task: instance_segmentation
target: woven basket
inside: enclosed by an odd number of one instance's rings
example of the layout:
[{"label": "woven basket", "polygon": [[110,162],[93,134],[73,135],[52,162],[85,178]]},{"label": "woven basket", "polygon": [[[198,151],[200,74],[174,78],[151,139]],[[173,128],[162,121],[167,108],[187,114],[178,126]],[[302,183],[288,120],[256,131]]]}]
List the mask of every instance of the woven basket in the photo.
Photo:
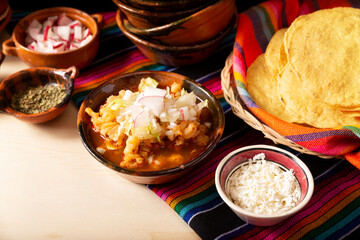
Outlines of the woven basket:
[{"label": "woven basket", "polygon": [[243,102],[237,90],[233,76],[232,71],[232,52],[226,60],[225,65],[221,73],[221,83],[225,98],[227,102],[231,105],[233,113],[244,121],[253,128],[262,132],[266,138],[270,139],[276,144],[281,144],[289,147],[301,153],[313,155],[323,158],[334,158],[334,156],[324,155],[310,150],[284,137],[262,122],[260,119],[253,115]]}]

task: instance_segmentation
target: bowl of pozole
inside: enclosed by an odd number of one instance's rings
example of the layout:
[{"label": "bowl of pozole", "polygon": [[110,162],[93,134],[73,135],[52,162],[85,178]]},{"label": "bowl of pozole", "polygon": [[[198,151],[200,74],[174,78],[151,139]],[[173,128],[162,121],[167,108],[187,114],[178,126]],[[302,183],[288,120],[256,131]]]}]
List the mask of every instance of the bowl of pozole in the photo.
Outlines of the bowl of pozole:
[{"label": "bowl of pozole", "polygon": [[78,115],[78,129],[84,146],[94,158],[106,166],[114,170],[125,178],[134,182],[144,184],[158,184],[168,182],[180,177],[192,169],[201,165],[220,140],[224,129],[224,114],[219,102],[211,92],[198,83],[184,76],[175,73],[158,71],[140,71],[113,77],[92,91],[83,102]]}]

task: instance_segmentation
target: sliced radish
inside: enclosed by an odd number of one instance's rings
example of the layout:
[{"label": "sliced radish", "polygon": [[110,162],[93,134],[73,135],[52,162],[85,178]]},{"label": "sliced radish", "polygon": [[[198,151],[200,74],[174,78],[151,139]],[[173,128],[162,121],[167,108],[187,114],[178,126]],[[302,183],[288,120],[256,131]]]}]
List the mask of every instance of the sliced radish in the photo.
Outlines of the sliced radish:
[{"label": "sliced radish", "polygon": [[81,28],[81,22],[77,20],[76,20],[74,21],[73,21],[69,24],[67,25],[71,28],[74,28],[76,26],[80,26]]},{"label": "sliced radish", "polygon": [[33,20],[30,24],[28,28],[28,29],[35,28],[40,30],[41,32],[42,24],[37,20]]},{"label": "sliced radish", "polygon": [[79,42],[83,39],[82,32],[82,27],[80,26],[75,26],[74,29],[74,40],[78,42]]},{"label": "sliced radish", "polygon": [[36,42],[34,41],[26,47],[30,48],[29,49],[36,51],[38,47]]},{"label": "sliced radish", "polygon": [[36,34],[35,36],[35,40],[38,42],[43,42],[44,40],[44,34],[38,33],[40,34]]},{"label": "sliced radish", "polygon": [[[93,37],[90,31],[87,27],[83,26],[79,20],[74,20],[70,18],[65,14],[61,14],[60,16],[49,16],[42,24],[38,20],[34,20],[29,24],[29,28],[26,30],[27,34],[25,38],[25,45],[31,49],[36,51],[45,52],[51,52],[49,53],[71,50],[79,48],[85,45],[91,41]],[[32,42],[38,43],[36,47],[32,46]]]},{"label": "sliced radish", "polygon": [[36,28],[32,27],[34,28],[29,28],[28,30],[28,34],[31,38],[35,40],[37,39],[37,35],[41,33],[41,29],[40,28]]},{"label": "sliced radish", "polygon": [[180,112],[183,120],[186,121],[188,121],[190,116],[189,115],[189,108],[187,107],[182,107],[181,109],[180,107]]},{"label": "sliced radish", "polygon": [[89,28],[85,28],[83,31],[82,36],[83,34],[83,38],[85,38],[89,36],[90,34],[90,29]]},{"label": "sliced radish", "polygon": [[65,14],[61,14],[58,18],[57,25],[60,26],[66,26],[73,22],[73,20],[71,19],[64,13]]},{"label": "sliced radish", "polygon": [[80,47],[80,43],[72,42],[70,45],[70,50],[78,49]]},{"label": "sliced radish", "polygon": [[43,41],[47,41],[48,37],[48,34],[51,27],[49,26],[51,25],[46,25],[44,30],[43,37]]},{"label": "sliced radish", "polygon": [[68,26],[58,26],[57,31],[57,32],[59,36],[62,40],[69,41],[70,39],[70,27]]},{"label": "sliced radish", "polygon": [[90,42],[92,39],[93,38],[92,35],[89,35],[89,36],[85,38],[85,39],[81,41],[80,45],[83,46]]}]

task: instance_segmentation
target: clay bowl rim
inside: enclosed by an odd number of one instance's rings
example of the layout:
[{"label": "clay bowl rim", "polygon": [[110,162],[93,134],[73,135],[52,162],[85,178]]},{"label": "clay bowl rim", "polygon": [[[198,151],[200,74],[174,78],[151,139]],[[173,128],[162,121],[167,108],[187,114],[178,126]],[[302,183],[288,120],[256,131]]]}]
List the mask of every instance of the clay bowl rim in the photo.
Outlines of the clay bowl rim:
[{"label": "clay bowl rim", "polygon": [[[235,14],[228,27],[218,34],[215,38],[211,39],[208,41],[203,43],[192,45],[181,45],[177,46],[173,45],[168,45],[158,44],[141,38],[127,31],[123,24],[124,14],[119,10],[117,10],[116,19],[117,24],[120,29],[129,39],[133,41],[137,44],[139,44],[148,48],[152,48],[157,49],[163,51],[182,52],[185,51],[198,50],[206,48],[211,46],[219,41],[221,41],[228,33],[229,34],[236,24],[236,18],[237,20],[236,14]],[[120,18],[122,14],[123,18]]]},{"label": "clay bowl rim", "polygon": [[[82,51],[87,46],[93,44],[100,32],[98,23],[96,21],[92,16],[85,12],[81,10],[75,8],[69,7],[53,7],[51,8],[47,8],[35,11],[26,16],[19,21],[14,28],[11,37],[12,41],[15,43],[15,47],[18,47],[27,52],[38,55],[43,56],[52,56],[63,55],[74,52],[78,51]],[[16,39],[16,35],[20,36],[20,32],[16,31],[23,31],[26,37],[25,31],[27,30],[22,28],[22,26],[28,26],[35,16],[42,15],[52,16],[56,13],[60,14],[62,13],[66,13],[68,12],[74,13],[77,16],[82,16],[87,20],[85,25],[91,30],[92,29],[91,25],[93,25],[95,30],[92,34],[93,34],[93,38],[85,45],[78,48],[79,49],[74,49],[56,53],[45,53],[32,50],[28,48],[22,43],[24,39]],[[72,19],[75,20],[81,20],[77,19]],[[29,24],[24,24],[27,22]],[[83,24],[85,23],[81,21]]]},{"label": "clay bowl rim", "polygon": [[205,1],[205,3],[197,7],[185,10],[179,11],[170,11],[166,12],[160,11],[152,11],[141,9],[136,8],[132,6],[128,5],[121,0],[112,0],[118,8],[128,12],[128,13],[139,16],[158,17],[164,17],[162,18],[171,17],[182,16],[191,15],[191,14],[201,10],[202,9],[220,0],[215,0]]},{"label": "clay bowl rim", "polygon": [[[74,89],[74,83],[75,79],[78,75],[79,72],[77,68],[73,66],[66,69],[60,69],[49,67],[34,67],[21,70],[9,76],[0,83],[0,89],[1,91],[4,85],[8,82],[14,81],[14,77],[25,73],[30,71],[43,70],[47,72],[60,72],[69,73],[69,91],[64,99],[60,103],[44,112],[37,113],[31,114],[27,114],[16,110],[11,107],[9,102],[4,108],[0,108],[0,113],[3,112],[10,115],[18,118],[22,120],[26,121],[26,119],[34,119],[43,117],[57,111],[63,111],[62,107],[70,102]],[[36,86],[44,85],[40,84]],[[56,84],[58,83],[53,83]]]},{"label": "clay bowl rim", "polygon": [[124,27],[127,31],[140,36],[162,36],[165,34],[170,34],[172,30],[176,30],[180,26],[190,20],[196,18],[200,15],[206,14],[211,9],[215,7],[219,4],[224,1],[229,1],[227,0],[218,0],[212,4],[207,6],[192,14],[181,19],[176,20],[170,23],[164,24],[163,25],[149,28],[140,28],[133,26],[130,22],[126,17],[127,16],[123,16],[123,23]]},{"label": "clay bowl rim", "polygon": [[[139,177],[144,179],[154,177],[163,177],[176,175],[186,171],[198,165],[210,154],[220,141],[221,138],[224,131],[225,123],[225,115],[220,103],[214,95],[210,91],[200,84],[195,81],[180,74],[171,72],[145,70],[143,71],[138,71],[114,76],[91,91],[82,103],[78,113],[77,122],[78,130],[82,142],[87,150],[97,161],[120,174],[124,174],[129,177]],[[214,136],[211,141],[203,151],[197,156],[186,163],[179,166],[168,169],[156,171],[140,171],[123,168],[108,160],[91,147],[87,140],[87,135],[84,129],[84,124],[87,124],[82,118],[90,98],[97,93],[111,81],[120,81],[125,78],[130,78],[135,75],[139,78],[151,75],[161,75],[175,78],[179,78],[201,90],[203,92],[210,98],[215,107],[214,112],[216,111],[219,118],[219,126],[214,130]],[[114,93],[107,93],[106,97],[108,97]],[[166,181],[161,181],[161,183],[168,182]],[[139,182],[136,179],[135,182]]]},{"label": "clay bowl rim", "polygon": [[[147,6],[157,6],[158,2],[160,2],[166,5],[167,4],[172,5],[182,3],[184,2],[191,3],[195,0],[125,0],[130,3],[133,2],[135,2],[139,4],[143,4]],[[199,2],[206,2],[206,0],[196,0]],[[147,3],[151,4],[152,5],[147,5]]]}]

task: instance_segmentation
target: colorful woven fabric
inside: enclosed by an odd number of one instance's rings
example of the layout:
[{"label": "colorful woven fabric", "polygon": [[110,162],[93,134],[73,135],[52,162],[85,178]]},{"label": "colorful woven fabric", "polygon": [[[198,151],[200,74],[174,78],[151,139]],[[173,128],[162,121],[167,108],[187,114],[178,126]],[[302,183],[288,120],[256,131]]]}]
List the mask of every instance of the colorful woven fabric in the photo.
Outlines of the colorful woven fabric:
[{"label": "colorful woven fabric", "polygon": [[[101,83],[118,74],[146,69],[154,70],[173,71],[189,77],[202,84],[213,92],[221,103],[225,112],[226,125],[223,137],[220,143],[210,155],[204,165],[178,180],[167,184],[147,186],[150,189],[164,201],[203,239],[324,239],[328,238],[338,239],[360,235],[360,171],[346,161],[331,159],[322,159],[314,156],[304,155],[294,152],[307,164],[315,179],[315,192],[309,204],[300,212],[287,221],[271,227],[257,227],[247,224],[236,216],[219,197],[214,184],[215,170],[220,160],[229,153],[237,148],[254,144],[274,144],[269,140],[264,138],[262,133],[250,127],[232,113],[231,109],[223,97],[220,82],[220,74],[226,59],[233,49],[236,34],[238,39],[235,46],[239,51],[235,52],[239,57],[233,59],[239,62],[245,60],[249,64],[261,53],[275,30],[287,25],[289,21],[293,20],[299,11],[298,5],[290,5],[288,0],[285,5],[282,1],[273,1],[250,9],[239,15],[239,28],[227,37],[213,56],[204,62],[186,67],[169,67],[155,63],[145,57],[141,53],[121,32],[115,22],[115,12],[104,12],[105,26],[101,32],[99,53],[95,61],[88,67],[82,70],[75,83],[75,92],[73,96],[73,101],[78,107],[89,92]],[[239,44],[239,32],[246,32],[241,41],[253,44],[256,50],[252,53],[246,51],[246,58],[241,57],[245,54],[241,50],[243,45]],[[257,30],[265,30],[272,26],[272,31],[266,30],[266,35],[258,34],[251,26],[255,26]],[[21,18],[23,14],[14,14],[13,24]],[[284,6],[288,15],[279,15]],[[266,37],[261,46],[256,39],[263,39]],[[316,8],[311,5],[306,5],[309,9]]]},{"label": "colorful woven fabric", "polygon": [[300,145],[319,153],[334,156],[343,156],[359,169],[360,167],[360,155],[359,151],[360,143],[360,130],[359,126],[345,126],[335,129],[319,129],[297,125],[282,121],[259,108],[250,97],[246,88],[246,70],[258,56],[264,52],[268,43],[275,32],[279,29],[284,27],[288,27],[297,16],[315,11],[321,9],[337,7],[360,7],[359,1],[347,1],[341,0],[327,1],[323,0],[319,1],[312,1],[308,0],[299,2],[298,0],[288,0],[284,1],[275,0],[268,1],[250,9],[245,13],[240,15],[238,30],[234,47],[233,62],[234,76],[241,96],[245,103],[255,115],[259,117],[263,122],[287,138]]}]

